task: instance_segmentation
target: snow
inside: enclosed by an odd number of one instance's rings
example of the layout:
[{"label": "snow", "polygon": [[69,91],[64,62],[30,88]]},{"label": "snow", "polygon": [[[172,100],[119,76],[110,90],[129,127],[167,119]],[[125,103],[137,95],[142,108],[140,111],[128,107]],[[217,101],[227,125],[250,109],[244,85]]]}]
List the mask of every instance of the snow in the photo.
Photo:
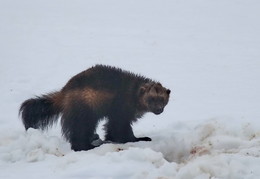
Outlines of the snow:
[{"label": "snow", "polygon": [[[220,179],[227,178],[246,179],[260,179],[260,87],[259,83],[260,71],[260,34],[260,2],[256,0],[245,1],[239,0],[188,0],[184,1],[172,0],[159,1],[155,0],[110,1],[100,0],[52,1],[10,0],[0,2],[0,115],[0,178],[99,178],[141,178]],[[60,89],[70,77],[98,63],[113,65],[141,74],[159,81],[172,91],[169,103],[161,115],[148,114],[134,126],[135,136],[150,136],[154,141],[122,144],[106,144],[89,151],[75,152],[70,149],[70,145],[61,136],[59,123],[47,132],[31,129],[25,132],[18,115],[19,105],[28,98]],[[98,132],[103,138],[102,124],[99,124]]]}]

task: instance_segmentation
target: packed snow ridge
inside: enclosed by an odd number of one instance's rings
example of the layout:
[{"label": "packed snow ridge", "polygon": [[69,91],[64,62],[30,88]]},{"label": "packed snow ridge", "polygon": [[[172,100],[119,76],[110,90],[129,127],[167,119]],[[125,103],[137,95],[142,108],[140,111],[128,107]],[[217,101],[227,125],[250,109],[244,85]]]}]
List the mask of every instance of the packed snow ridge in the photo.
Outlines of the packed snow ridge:
[{"label": "packed snow ridge", "polygon": [[[154,131],[153,142],[144,142],[121,144],[104,144],[92,150],[79,152],[75,152],[70,149],[70,145],[59,136],[51,136],[41,131],[30,128],[27,132],[21,131],[5,133],[1,132],[0,145],[0,159],[1,165],[8,163],[15,165],[20,165],[23,163],[37,163],[42,168],[43,161],[51,165],[53,171],[60,173],[57,177],[65,176],[68,169],[75,169],[70,176],[84,176],[102,178],[113,176],[113,178],[154,178],[158,177],[173,178],[254,178],[254,176],[260,176],[259,166],[260,146],[260,133],[256,131],[252,125],[248,123],[239,127],[237,126],[231,128],[216,120],[210,120],[199,125],[194,125],[194,123],[177,123],[160,131]],[[103,172],[96,173],[92,170],[100,170]],[[127,171],[121,170],[125,165]]]}]

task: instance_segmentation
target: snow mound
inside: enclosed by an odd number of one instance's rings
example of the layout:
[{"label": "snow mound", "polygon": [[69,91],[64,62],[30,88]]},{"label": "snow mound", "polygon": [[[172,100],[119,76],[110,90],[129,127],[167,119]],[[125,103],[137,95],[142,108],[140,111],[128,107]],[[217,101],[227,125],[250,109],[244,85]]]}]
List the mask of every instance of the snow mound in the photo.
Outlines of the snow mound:
[{"label": "snow mound", "polygon": [[254,129],[253,125],[248,123],[244,125],[228,126],[216,120],[212,120],[196,125],[189,123],[176,123],[160,131],[154,131],[153,142],[144,142],[121,144],[106,144],[89,151],[75,152],[70,150],[70,145],[59,137],[51,136],[34,129],[30,129],[26,132],[20,132],[5,134],[1,134],[0,145],[0,158],[2,164],[9,163],[16,165],[19,163],[37,163],[41,165],[42,160],[45,165],[49,163],[54,171],[59,173],[55,178],[71,177],[82,178],[86,177],[107,178],[113,176],[113,178],[156,178],[160,177],[165,178],[255,178],[260,175],[259,167],[260,157],[260,136],[256,129]]},{"label": "snow mound", "polygon": [[0,148],[1,152],[0,157],[1,160],[7,162],[16,162],[21,160],[25,160],[27,162],[34,162],[42,160],[44,160],[46,155],[63,156],[69,149],[69,145],[67,144],[59,138],[57,137],[50,137],[38,130],[30,128],[25,134],[25,132],[21,132],[11,133],[7,136],[3,135],[1,135],[0,142]]}]

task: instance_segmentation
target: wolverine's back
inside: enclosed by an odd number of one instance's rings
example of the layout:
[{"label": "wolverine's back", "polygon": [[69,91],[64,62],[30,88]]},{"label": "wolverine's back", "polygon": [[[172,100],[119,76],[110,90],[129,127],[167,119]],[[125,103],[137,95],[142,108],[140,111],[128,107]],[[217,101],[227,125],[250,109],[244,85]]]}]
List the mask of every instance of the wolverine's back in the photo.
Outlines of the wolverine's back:
[{"label": "wolverine's back", "polygon": [[95,89],[117,90],[122,88],[127,89],[132,85],[138,85],[142,83],[145,83],[153,81],[152,80],[139,75],[134,74],[130,72],[122,70],[122,69],[110,66],[102,65],[97,65],[93,67],[86,70],[71,78],[68,82],[64,87],[63,90],[67,90],[80,89],[88,87]]}]

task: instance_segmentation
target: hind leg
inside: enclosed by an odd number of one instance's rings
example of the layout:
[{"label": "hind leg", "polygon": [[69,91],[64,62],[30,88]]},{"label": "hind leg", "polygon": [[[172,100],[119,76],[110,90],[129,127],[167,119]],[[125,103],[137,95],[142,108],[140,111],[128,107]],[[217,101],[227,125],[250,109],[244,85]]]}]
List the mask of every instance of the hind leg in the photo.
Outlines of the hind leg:
[{"label": "hind leg", "polygon": [[69,109],[63,110],[65,111],[62,117],[62,128],[63,134],[67,140],[71,143],[71,148],[76,151],[87,150],[91,149],[95,147],[91,144],[96,135],[94,135],[96,127],[98,122],[98,119],[92,109],[82,102],[76,101],[78,102],[72,102],[68,108]]}]

